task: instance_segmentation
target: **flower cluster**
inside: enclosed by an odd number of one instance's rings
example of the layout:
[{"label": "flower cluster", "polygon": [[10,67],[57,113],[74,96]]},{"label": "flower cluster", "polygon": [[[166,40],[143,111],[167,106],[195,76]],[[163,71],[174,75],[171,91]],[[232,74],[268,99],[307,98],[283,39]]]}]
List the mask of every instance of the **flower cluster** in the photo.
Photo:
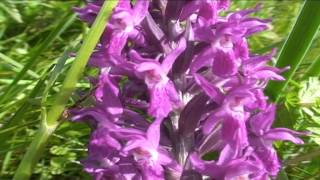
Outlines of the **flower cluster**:
[{"label": "flower cluster", "polygon": [[[297,144],[304,142],[297,137],[304,134],[284,128],[271,128],[275,117],[275,105],[268,103],[268,99],[263,92],[269,80],[285,80],[278,74],[287,69],[280,69],[267,65],[275,52],[261,56],[250,53],[247,37],[268,29],[270,20],[264,20],[252,17],[251,14],[259,10],[260,6],[251,9],[232,12],[225,16],[220,16],[221,12],[227,10],[230,5],[229,0],[181,0],[177,1],[167,0],[120,0],[90,61],[90,65],[100,69],[100,75],[93,83],[95,87],[95,104],[91,107],[74,110],[73,121],[87,121],[94,128],[89,146],[89,157],[82,161],[86,171],[98,179],[144,179],[148,180],[167,179],[199,179],[208,178],[218,180],[254,179],[259,180],[269,179],[277,175],[281,167],[281,163],[273,146],[274,141],[287,140]],[[84,8],[75,8],[81,19],[92,25],[104,1],[98,0],[89,4]]]}]

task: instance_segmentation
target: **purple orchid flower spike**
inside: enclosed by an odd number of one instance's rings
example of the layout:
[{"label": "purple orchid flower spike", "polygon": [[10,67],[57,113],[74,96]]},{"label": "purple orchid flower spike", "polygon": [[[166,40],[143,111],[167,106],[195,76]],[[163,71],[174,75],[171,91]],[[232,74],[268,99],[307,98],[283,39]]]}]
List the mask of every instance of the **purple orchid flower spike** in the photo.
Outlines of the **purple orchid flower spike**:
[{"label": "purple orchid flower spike", "polygon": [[[118,4],[90,61],[89,65],[99,69],[99,75],[96,81],[91,83],[96,87],[92,95],[94,102],[87,107],[70,110],[74,115],[72,120],[89,122],[92,128],[92,132],[88,150],[88,157],[81,161],[85,170],[98,180],[116,179],[123,180],[205,179],[224,180],[267,180],[276,176],[281,168],[281,161],[272,145],[276,141],[290,141],[297,144],[304,143],[299,137],[308,133],[295,131],[284,128],[271,128],[275,118],[275,105],[269,104],[268,98],[264,93],[264,89],[270,80],[285,80],[280,74],[288,68],[280,69],[267,65],[276,52],[261,56],[251,54],[248,43],[248,37],[265,30],[269,27],[270,20],[251,17],[253,13],[259,11],[261,7],[233,12],[226,11],[226,17],[218,14],[230,7],[230,0],[182,0],[178,1],[168,0],[120,0]],[[74,8],[81,19],[91,25],[98,13],[104,1],[99,0],[88,4],[86,8]],[[213,153],[218,158],[211,158]]]}]

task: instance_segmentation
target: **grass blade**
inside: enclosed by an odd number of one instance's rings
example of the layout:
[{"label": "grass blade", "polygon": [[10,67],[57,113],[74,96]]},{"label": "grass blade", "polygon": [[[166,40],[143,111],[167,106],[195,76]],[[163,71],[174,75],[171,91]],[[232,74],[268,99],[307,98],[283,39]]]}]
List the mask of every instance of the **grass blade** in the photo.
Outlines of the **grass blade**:
[{"label": "grass blade", "polygon": [[33,168],[39,159],[40,155],[44,148],[50,136],[58,126],[60,117],[64,109],[68,102],[68,100],[72,93],[75,89],[78,81],[84,70],[89,58],[92,53],[102,34],[107,23],[107,21],[112,12],[113,8],[117,5],[118,1],[105,1],[93,25],[85,39],[83,44],[80,49],[72,65],[67,74],[60,91],[56,96],[55,101],[50,110],[47,114],[43,114],[42,124],[40,128],[23,158],[14,176],[14,180],[22,180],[29,179],[32,173]]},{"label": "grass blade", "polygon": [[48,48],[59,35],[63,32],[73,23],[76,18],[76,16],[71,10],[70,13],[67,13],[64,18],[62,18],[56,27],[49,35],[40,45],[35,51],[33,51],[29,58],[27,63],[23,68],[17,75],[13,81],[5,90],[0,100],[0,104],[1,104],[7,100],[11,91],[15,86],[23,77],[26,73],[34,64],[38,59],[40,57],[41,53],[47,50]]},{"label": "grass blade", "polygon": [[9,143],[7,141],[8,138],[12,137],[13,132],[9,131],[7,131],[5,130],[15,126],[18,126],[23,118],[26,112],[28,112],[30,109],[30,105],[28,101],[29,99],[33,99],[38,95],[39,91],[44,84],[44,79],[40,79],[30,94],[23,103],[14,115],[15,116],[12,116],[8,122],[4,122],[2,129],[1,127],[1,131],[0,142],[1,142],[0,147],[2,149],[9,145]]},{"label": "grass blade", "polygon": [[76,40],[64,51],[62,55],[58,60],[58,61],[49,77],[47,84],[43,93],[41,104],[45,107],[45,103],[49,94],[50,89],[51,89],[59,76],[63,70],[67,61],[70,57],[69,56],[70,53],[78,49],[80,46],[79,41],[80,43],[80,38],[82,36],[79,36],[79,38]]},{"label": "grass blade", "polygon": [[[13,66],[14,68],[15,66],[15,69],[19,71],[23,69],[23,65],[9,57],[4,54],[3,55],[0,51],[0,59],[1,59],[7,63]],[[27,74],[34,78],[38,79],[39,78],[41,77],[35,72],[31,70],[27,70]]]},{"label": "grass blade", "polygon": [[3,2],[0,2],[0,9],[1,9],[5,12],[14,20],[19,23],[22,23],[23,21],[21,15],[15,5],[9,1],[5,0],[1,1]]},{"label": "grass blade", "polygon": [[306,71],[305,75],[304,73],[304,78],[311,77],[309,76],[313,76],[315,77],[320,76],[320,56],[318,56],[316,60],[312,63]]},{"label": "grass blade", "polygon": [[288,66],[292,68],[283,74],[287,81],[281,82],[277,82],[273,81],[269,83],[269,85],[266,90],[267,94],[271,97],[271,99],[277,102],[281,94],[287,86],[289,82],[292,78],[310,47],[311,44],[318,31],[320,24],[320,11],[319,9],[320,5],[320,1],[306,0],[304,4],[302,9],[290,34],[280,52],[280,54],[276,64],[276,66],[282,68]]}]

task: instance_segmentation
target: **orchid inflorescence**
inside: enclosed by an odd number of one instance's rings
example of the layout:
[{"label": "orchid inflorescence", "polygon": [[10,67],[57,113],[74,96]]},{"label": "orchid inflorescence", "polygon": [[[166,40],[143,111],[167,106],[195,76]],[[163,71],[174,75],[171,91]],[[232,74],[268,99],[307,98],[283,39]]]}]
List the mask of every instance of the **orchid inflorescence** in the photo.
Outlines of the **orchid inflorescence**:
[{"label": "orchid inflorescence", "polygon": [[[275,178],[281,168],[281,163],[273,146],[273,141],[288,140],[300,145],[304,142],[297,137],[304,134],[284,128],[272,128],[276,109],[275,105],[268,102],[268,98],[263,92],[269,80],[285,80],[279,74],[288,68],[280,69],[267,65],[276,52],[261,56],[251,53],[247,40],[251,35],[269,29],[270,20],[251,17],[251,14],[261,10],[260,4],[253,9],[232,12],[227,11],[230,5],[229,0],[120,0],[111,17],[103,35],[90,60],[89,65],[100,69],[100,76],[92,82],[96,88],[94,92],[95,104],[90,107],[74,109],[73,121],[87,121],[93,129],[89,146],[89,156],[82,162],[86,171],[98,179],[144,179],[148,180],[167,179],[205,179],[224,180],[248,179],[261,180]],[[80,18],[89,24],[93,23],[104,1],[98,0],[89,4],[84,8],[75,8]],[[222,10],[227,15],[221,17]]]}]

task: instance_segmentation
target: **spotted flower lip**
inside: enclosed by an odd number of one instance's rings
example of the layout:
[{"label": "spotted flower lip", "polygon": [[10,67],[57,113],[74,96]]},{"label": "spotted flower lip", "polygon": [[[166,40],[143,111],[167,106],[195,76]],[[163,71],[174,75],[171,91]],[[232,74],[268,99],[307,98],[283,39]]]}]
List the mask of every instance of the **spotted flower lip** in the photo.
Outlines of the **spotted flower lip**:
[{"label": "spotted flower lip", "polygon": [[[251,53],[248,43],[248,37],[270,28],[270,20],[252,17],[253,13],[263,8],[259,5],[252,9],[241,10],[233,12],[227,11],[230,6],[230,0],[183,0],[179,1],[163,0],[120,0],[115,10],[94,53],[91,57],[89,65],[99,69],[99,74],[93,82],[92,98],[94,103],[82,108],[72,109],[73,121],[89,122],[92,129],[87,158],[81,161],[85,170],[98,180],[112,179],[127,180],[151,180],[208,178],[222,180],[237,180],[241,179],[264,180],[276,177],[282,167],[281,161],[273,145],[274,141],[290,141],[296,144],[303,144],[301,137],[309,134],[306,132],[297,132],[286,128],[274,127],[276,105],[270,104],[264,90],[268,82],[272,80],[280,81],[285,80],[280,74],[289,68],[279,69],[268,64],[275,54],[275,50],[265,55],[256,55]],[[104,1],[98,0],[82,8],[74,8],[80,18],[91,26]],[[219,16],[224,10],[227,16]]]}]

